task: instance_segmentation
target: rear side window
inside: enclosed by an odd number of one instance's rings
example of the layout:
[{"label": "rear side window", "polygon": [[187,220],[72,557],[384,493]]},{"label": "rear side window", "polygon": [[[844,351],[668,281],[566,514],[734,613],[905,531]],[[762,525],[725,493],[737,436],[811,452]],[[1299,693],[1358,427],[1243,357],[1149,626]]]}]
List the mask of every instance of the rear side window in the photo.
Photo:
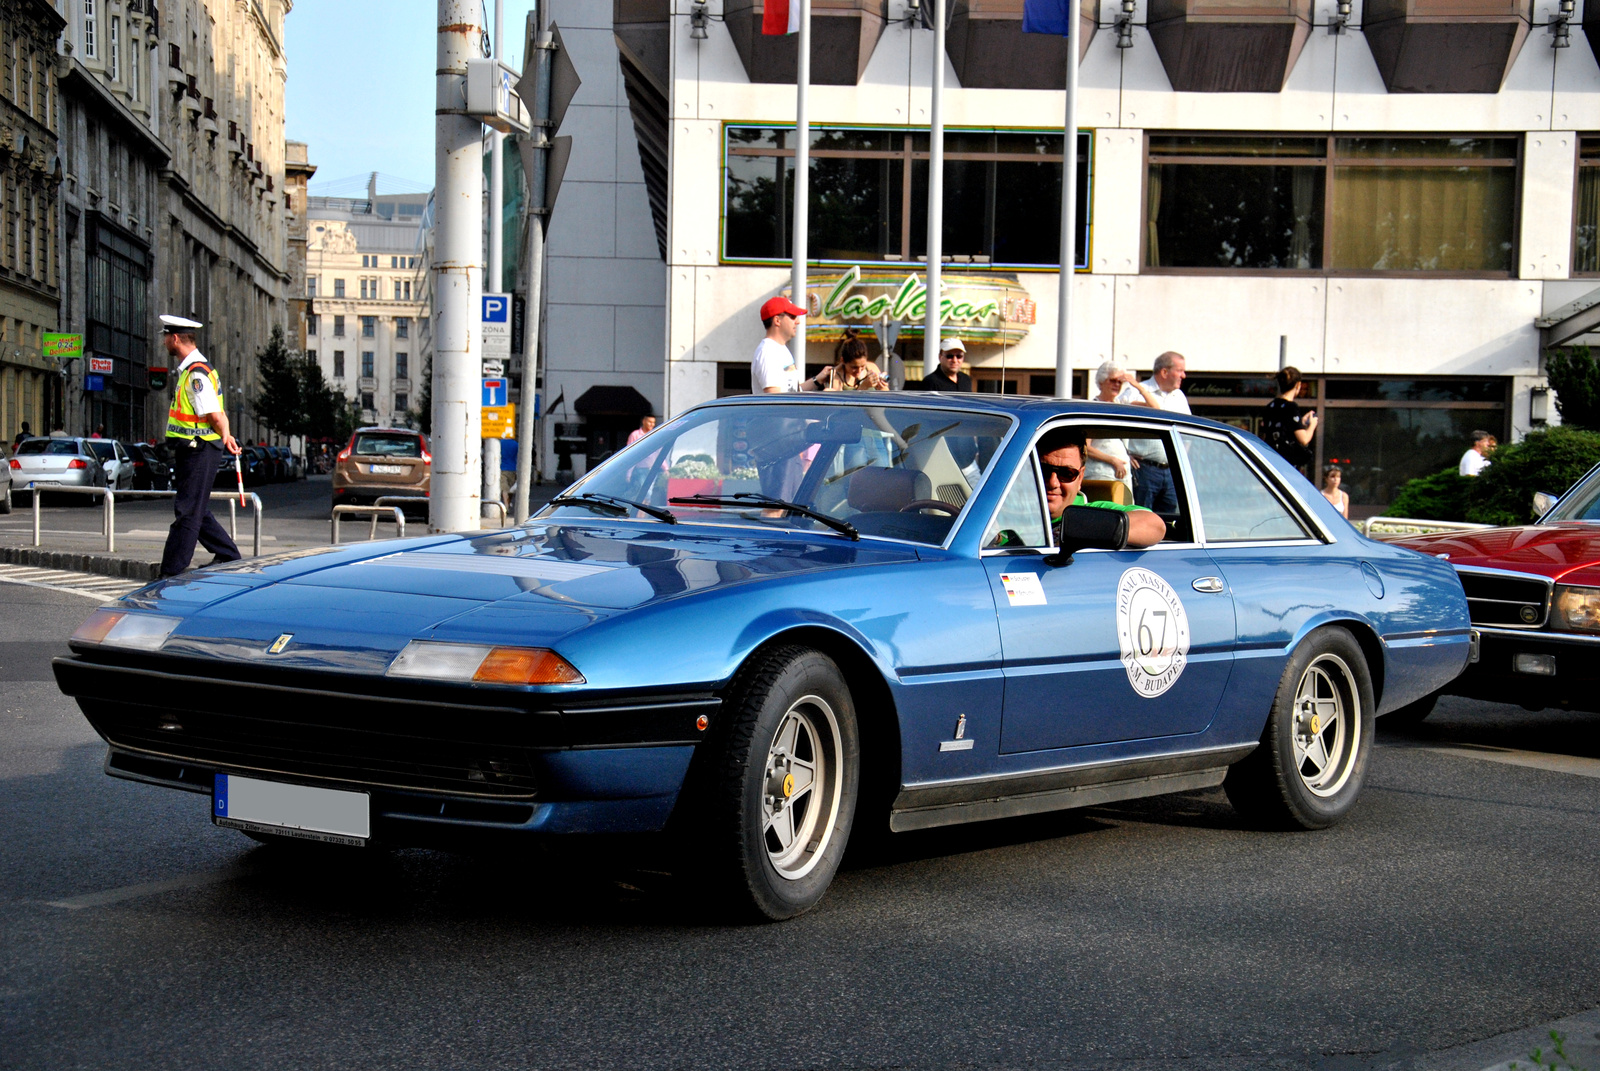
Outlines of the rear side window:
[{"label": "rear side window", "polygon": [[379,456],[417,458],[421,456],[420,440],[417,436],[374,433],[359,433],[356,439],[353,453],[366,456]]},{"label": "rear side window", "polygon": [[49,439],[33,439],[24,442],[18,446],[16,452],[17,456],[36,455],[63,456],[77,456],[79,452],[77,444],[71,440]]},{"label": "rear side window", "polygon": [[1184,435],[1183,441],[1199,500],[1201,517],[1207,542],[1303,539],[1309,534],[1287,507],[1227,442],[1207,437]]},{"label": "rear side window", "polygon": [[93,441],[88,444],[93,453],[102,461],[109,461],[115,459],[115,450],[112,443],[103,441]]}]

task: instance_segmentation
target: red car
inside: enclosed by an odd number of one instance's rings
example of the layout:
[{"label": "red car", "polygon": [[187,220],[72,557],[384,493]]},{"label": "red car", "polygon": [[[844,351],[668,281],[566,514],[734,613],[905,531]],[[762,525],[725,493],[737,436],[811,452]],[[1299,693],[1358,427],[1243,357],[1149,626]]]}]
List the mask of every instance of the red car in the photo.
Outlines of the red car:
[{"label": "red car", "polygon": [[[1411,537],[1390,541],[1451,562],[1457,570],[1467,597],[1472,624],[1480,634],[1480,659],[1442,691],[1496,702],[1515,703],[1534,710],[1550,707],[1600,712],[1600,532],[1600,466],[1596,466],[1558,499],[1544,492],[1535,496],[1535,507],[1543,511],[1537,522],[1531,525]],[[1399,720],[1419,721],[1432,711],[1433,696],[1388,715]]]}]

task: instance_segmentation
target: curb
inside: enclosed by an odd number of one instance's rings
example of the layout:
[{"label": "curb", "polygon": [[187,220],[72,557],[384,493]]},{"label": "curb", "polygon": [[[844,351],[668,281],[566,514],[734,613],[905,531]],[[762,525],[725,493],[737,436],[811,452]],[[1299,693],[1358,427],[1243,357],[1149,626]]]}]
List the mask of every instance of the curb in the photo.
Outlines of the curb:
[{"label": "curb", "polygon": [[4,546],[0,548],[0,563],[23,565],[64,570],[144,581],[158,579],[159,563],[107,555],[44,550],[39,548]]}]

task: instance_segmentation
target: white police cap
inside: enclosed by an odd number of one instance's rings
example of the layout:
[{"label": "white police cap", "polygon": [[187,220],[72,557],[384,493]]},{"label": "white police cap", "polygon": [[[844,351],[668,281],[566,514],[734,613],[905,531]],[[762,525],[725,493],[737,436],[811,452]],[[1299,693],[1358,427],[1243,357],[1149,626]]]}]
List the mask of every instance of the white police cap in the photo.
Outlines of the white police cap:
[{"label": "white police cap", "polygon": [[200,330],[203,326],[201,323],[185,317],[162,314],[159,319],[163,326],[163,332],[179,332]]}]

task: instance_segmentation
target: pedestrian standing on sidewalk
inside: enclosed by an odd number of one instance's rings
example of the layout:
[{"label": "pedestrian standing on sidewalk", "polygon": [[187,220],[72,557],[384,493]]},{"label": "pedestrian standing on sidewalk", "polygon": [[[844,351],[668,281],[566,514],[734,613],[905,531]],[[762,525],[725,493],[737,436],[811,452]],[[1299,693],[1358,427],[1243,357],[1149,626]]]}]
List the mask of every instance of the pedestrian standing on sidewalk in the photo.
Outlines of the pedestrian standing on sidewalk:
[{"label": "pedestrian standing on sidewalk", "polygon": [[189,567],[197,541],[215,555],[211,564],[238,560],[242,556],[231,537],[210,512],[209,501],[224,450],[237,457],[241,452],[220,401],[220,380],[196,346],[200,323],[183,317],[162,315],[163,342],[168,354],[178,360],[167,427],[167,444],[175,458],[172,480],[175,491],[175,520],[169,530],[160,570],[161,577],[175,576]]},{"label": "pedestrian standing on sidewalk", "polygon": [[30,428],[30,424],[25,421],[21,423],[20,429],[17,434],[12,443],[12,449],[15,450],[18,445],[25,440],[33,437]]},{"label": "pedestrian standing on sidewalk", "polygon": [[[1134,467],[1134,497],[1137,504],[1160,513],[1177,513],[1179,508],[1169,460],[1162,441],[1129,439],[1126,444]],[[1156,358],[1151,379],[1140,384],[1141,390],[1132,385],[1126,386],[1116,399],[1117,403],[1149,407],[1152,397],[1161,410],[1190,414],[1191,408],[1181,388],[1186,375],[1185,356],[1168,350]]]},{"label": "pedestrian standing on sidewalk", "polygon": [[[787,345],[801,329],[800,319],[807,311],[779,295],[762,304],[760,315],[767,335],[759,342],[752,359],[751,376],[753,393],[777,393],[816,390],[816,384],[803,376],[803,371]],[[768,430],[775,440],[757,462],[761,490],[764,495],[782,500],[789,500],[798,489],[805,470],[804,450],[797,452],[789,448],[783,431],[790,431],[798,441],[802,426],[799,420],[771,420]],[[752,453],[763,454],[753,446]]]},{"label": "pedestrian standing on sidewalk", "polygon": [[1268,403],[1260,420],[1261,436],[1280,456],[1298,469],[1312,460],[1313,454],[1310,445],[1317,426],[1317,415],[1313,412],[1303,412],[1297,402],[1303,383],[1301,372],[1295,366],[1284,366],[1276,375],[1277,396]]}]

